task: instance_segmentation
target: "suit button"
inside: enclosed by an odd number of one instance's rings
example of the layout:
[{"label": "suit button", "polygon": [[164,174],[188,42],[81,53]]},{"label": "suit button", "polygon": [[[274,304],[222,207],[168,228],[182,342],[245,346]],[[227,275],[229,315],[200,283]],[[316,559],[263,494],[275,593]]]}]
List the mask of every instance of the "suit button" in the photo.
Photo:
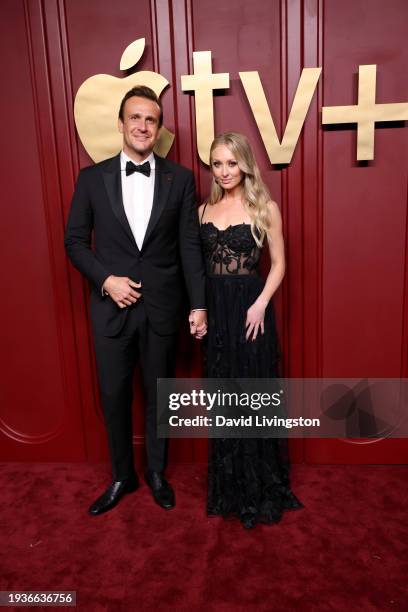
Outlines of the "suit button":
[{"label": "suit button", "polygon": [[140,257],[139,260],[141,263],[143,261],[143,257]]}]

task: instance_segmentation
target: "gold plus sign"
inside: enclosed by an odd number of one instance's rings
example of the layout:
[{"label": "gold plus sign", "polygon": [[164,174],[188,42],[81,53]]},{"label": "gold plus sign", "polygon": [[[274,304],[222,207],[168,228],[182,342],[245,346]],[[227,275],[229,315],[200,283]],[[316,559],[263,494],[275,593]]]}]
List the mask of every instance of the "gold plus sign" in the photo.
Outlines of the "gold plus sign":
[{"label": "gold plus sign", "polygon": [[195,97],[196,120],[197,142],[197,147],[200,158],[204,163],[209,164],[209,151],[214,135],[213,94],[214,89],[229,89],[229,73],[220,73],[216,74],[212,73],[212,66],[211,51],[193,52],[194,75],[181,75],[181,87],[182,91],[195,91]]},{"label": "gold plus sign", "polygon": [[322,124],[329,124],[353,123],[357,124],[357,160],[374,160],[374,134],[376,122],[384,122],[408,120],[408,103],[377,104],[375,100],[376,96],[376,65],[359,65],[358,92],[358,105],[326,107],[322,107]]}]

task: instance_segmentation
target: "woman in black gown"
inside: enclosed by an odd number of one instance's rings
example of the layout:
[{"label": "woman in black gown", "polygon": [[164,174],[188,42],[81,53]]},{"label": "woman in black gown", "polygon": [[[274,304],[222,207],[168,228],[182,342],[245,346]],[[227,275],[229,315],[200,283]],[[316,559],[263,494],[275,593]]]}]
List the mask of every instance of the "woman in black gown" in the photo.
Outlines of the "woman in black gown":
[{"label": "woman in black gown", "polygon": [[[225,133],[217,137],[211,145],[210,160],[213,179],[209,200],[199,208],[200,230],[206,267],[208,310],[208,330],[204,346],[206,376],[212,378],[248,377],[265,378],[277,376],[278,344],[271,299],[283,278],[285,265],[281,218],[278,206],[273,202],[260,176],[259,170],[247,139],[239,133]],[[282,439],[242,439],[212,439],[210,444],[207,514],[227,517],[238,517],[246,528],[254,527],[258,522],[275,523],[280,520],[284,511],[303,507],[290,489],[287,441]],[[271,261],[271,268],[265,283],[259,274],[258,268],[263,242],[268,244]]]}]

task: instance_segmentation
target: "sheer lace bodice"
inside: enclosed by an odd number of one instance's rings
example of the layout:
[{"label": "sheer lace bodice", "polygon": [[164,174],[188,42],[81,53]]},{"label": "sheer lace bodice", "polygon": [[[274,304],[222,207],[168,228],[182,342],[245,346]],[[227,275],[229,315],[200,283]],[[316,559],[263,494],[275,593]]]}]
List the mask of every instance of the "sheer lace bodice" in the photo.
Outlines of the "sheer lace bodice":
[{"label": "sheer lace bodice", "polygon": [[201,234],[207,275],[246,275],[257,274],[257,269],[260,258],[261,250],[257,245],[252,234],[250,225],[246,223],[231,225],[224,230],[220,230],[211,222],[203,222],[201,226]]}]

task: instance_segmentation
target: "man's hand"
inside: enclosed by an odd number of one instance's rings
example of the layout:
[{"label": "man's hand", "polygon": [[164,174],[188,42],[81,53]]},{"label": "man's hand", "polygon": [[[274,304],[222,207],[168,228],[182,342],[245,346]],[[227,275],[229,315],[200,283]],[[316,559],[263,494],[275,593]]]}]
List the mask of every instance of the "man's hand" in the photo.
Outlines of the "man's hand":
[{"label": "man's hand", "polygon": [[196,311],[191,311],[189,317],[190,329],[190,333],[200,340],[207,332],[207,311],[198,310]]},{"label": "man's hand", "polygon": [[107,292],[108,294],[120,308],[124,308],[136,302],[140,298],[142,294],[134,289],[141,288],[141,283],[137,283],[127,277],[122,277],[111,275],[105,281],[103,285],[103,290]]}]

